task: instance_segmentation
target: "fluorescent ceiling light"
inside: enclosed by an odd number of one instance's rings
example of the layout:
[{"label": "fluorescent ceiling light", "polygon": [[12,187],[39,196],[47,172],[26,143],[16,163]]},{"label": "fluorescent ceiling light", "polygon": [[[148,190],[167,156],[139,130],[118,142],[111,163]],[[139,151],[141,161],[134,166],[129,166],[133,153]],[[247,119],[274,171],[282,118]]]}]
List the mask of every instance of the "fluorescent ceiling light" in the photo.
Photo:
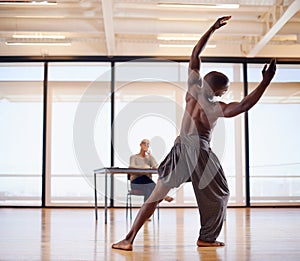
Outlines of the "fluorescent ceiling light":
[{"label": "fluorescent ceiling light", "polygon": [[39,19],[43,18],[46,19],[44,18],[53,19],[59,19],[66,18],[66,16],[56,16],[52,15],[46,16],[30,15],[17,15],[13,17],[16,18],[28,18],[26,19],[31,18]]},{"label": "fluorescent ceiling light", "polygon": [[158,20],[161,21],[191,21],[206,22],[210,20],[203,18],[197,18],[183,17],[177,18],[179,17],[159,17]]},{"label": "fluorescent ceiling light", "polygon": [[179,36],[181,35],[175,36],[177,35],[171,36],[166,36],[160,35],[162,36],[157,36],[157,40],[174,41],[179,41],[177,40],[184,41],[193,41],[198,40],[202,37],[200,36]]},{"label": "fluorescent ceiling light", "polygon": [[[159,44],[159,47],[177,48],[192,48],[196,45],[188,44]],[[209,45],[210,44],[206,45],[206,48],[216,48],[216,45],[211,44]]]},{"label": "fluorescent ceiling light", "polygon": [[157,6],[162,7],[182,8],[199,8],[218,9],[235,9],[239,8],[239,4],[204,4],[198,3],[200,4],[194,3],[189,4],[187,3],[173,3],[169,2],[171,3],[158,3]]},{"label": "fluorescent ceiling light", "polygon": [[52,0],[48,1],[35,1],[19,0],[11,1],[5,0],[7,1],[0,1],[0,5],[48,5],[46,6],[51,5],[57,5],[57,2],[53,0],[52,2]]},{"label": "fluorescent ceiling light", "polygon": [[64,39],[67,38],[63,35],[51,35],[35,34],[15,34],[11,37],[18,39]]},{"label": "fluorescent ceiling light", "polygon": [[27,42],[23,41],[19,42],[7,41],[5,43],[6,45],[15,46],[71,46],[71,42]]}]

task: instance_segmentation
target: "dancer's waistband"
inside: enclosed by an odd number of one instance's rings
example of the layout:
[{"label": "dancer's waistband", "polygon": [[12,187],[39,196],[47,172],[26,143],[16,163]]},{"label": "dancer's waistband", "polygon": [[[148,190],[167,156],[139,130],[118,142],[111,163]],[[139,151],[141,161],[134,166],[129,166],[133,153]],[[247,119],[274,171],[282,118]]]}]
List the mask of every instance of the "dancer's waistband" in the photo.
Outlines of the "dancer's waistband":
[{"label": "dancer's waistband", "polygon": [[181,135],[176,138],[175,143],[181,143],[186,144],[190,146],[194,146],[198,147],[199,145],[202,146],[209,147],[210,145],[210,144],[209,140],[205,137],[204,137],[200,135],[193,134],[189,135]]}]

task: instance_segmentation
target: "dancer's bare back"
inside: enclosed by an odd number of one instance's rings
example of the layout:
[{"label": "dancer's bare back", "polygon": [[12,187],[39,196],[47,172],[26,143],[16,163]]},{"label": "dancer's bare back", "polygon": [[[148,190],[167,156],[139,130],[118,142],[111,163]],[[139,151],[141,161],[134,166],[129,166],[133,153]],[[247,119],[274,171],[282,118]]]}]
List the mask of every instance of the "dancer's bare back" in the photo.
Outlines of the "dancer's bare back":
[{"label": "dancer's bare back", "polygon": [[186,106],[182,121],[181,128],[181,135],[189,135],[196,134],[202,136],[208,140],[212,139],[211,138],[212,131],[216,124],[218,117],[220,113],[220,107],[218,103],[211,100],[209,98],[206,94],[204,89],[199,84],[195,83],[190,85],[188,91],[186,95]]}]

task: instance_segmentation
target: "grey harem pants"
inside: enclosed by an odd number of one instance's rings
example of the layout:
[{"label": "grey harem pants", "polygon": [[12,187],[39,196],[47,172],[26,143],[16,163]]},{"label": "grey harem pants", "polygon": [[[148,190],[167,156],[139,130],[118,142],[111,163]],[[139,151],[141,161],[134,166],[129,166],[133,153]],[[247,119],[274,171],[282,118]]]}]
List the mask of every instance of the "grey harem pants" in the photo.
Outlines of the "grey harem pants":
[{"label": "grey harem pants", "polygon": [[192,181],[194,191],[199,209],[201,226],[199,239],[204,241],[211,242],[215,241],[221,231],[226,211],[227,204],[229,196],[229,191],[227,182],[221,165],[217,157],[211,150],[209,142],[197,135],[190,135],[186,136],[181,136],[176,138],[174,145],[169,153],[159,166],[158,171],[159,177],[164,185],[169,188],[173,188],[178,187],[185,182]]}]

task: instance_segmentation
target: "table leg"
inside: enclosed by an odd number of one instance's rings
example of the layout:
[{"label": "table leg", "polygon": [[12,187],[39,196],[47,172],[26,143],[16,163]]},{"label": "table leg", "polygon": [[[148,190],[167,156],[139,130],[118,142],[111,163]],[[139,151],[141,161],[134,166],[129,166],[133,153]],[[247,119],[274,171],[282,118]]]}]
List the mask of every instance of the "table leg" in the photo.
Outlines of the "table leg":
[{"label": "table leg", "polygon": [[94,190],[95,206],[95,216],[97,222],[98,220],[98,211],[97,196],[97,189],[96,178],[96,174],[94,171]]},{"label": "table leg", "polygon": [[114,175],[110,174],[110,207],[113,208],[114,206]]},{"label": "table leg", "polygon": [[105,170],[105,224],[107,224],[107,170]]}]

